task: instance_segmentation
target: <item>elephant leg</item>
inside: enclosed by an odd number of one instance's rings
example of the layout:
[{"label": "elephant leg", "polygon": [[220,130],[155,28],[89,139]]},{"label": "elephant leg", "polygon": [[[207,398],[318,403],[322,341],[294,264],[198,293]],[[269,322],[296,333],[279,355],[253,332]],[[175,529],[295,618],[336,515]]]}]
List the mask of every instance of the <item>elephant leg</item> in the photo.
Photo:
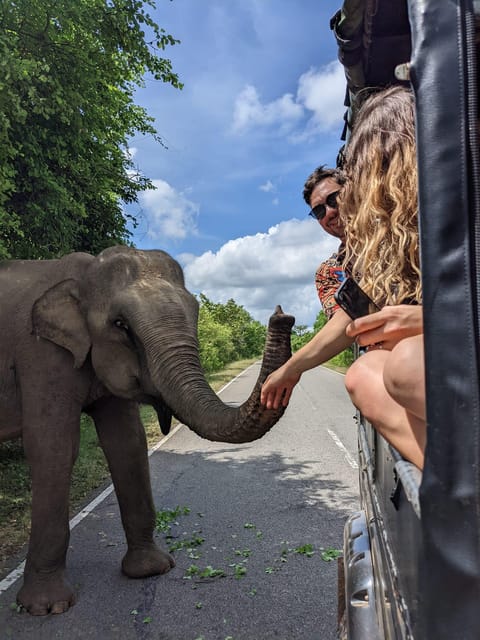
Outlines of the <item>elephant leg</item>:
[{"label": "elephant leg", "polygon": [[31,534],[24,575],[24,583],[17,596],[17,602],[33,615],[45,615],[49,613],[64,613],[75,601],[73,590],[64,578],[66,556],[69,540],[69,496],[72,468],[78,453],[79,439],[80,404],[72,400],[64,400],[63,395],[49,393],[45,387],[32,401],[25,399],[23,403],[23,446],[31,470],[32,492]]},{"label": "elephant leg", "polygon": [[138,404],[135,402],[111,397],[101,399],[87,409],[94,420],[100,441],[108,462],[120,509],[123,527],[126,535],[128,550],[122,561],[122,570],[128,577],[137,578],[166,573],[175,565],[172,557],[159,549],[152,538],[155,524],[155,512],[151,488],[145,431],[140,419]]}]

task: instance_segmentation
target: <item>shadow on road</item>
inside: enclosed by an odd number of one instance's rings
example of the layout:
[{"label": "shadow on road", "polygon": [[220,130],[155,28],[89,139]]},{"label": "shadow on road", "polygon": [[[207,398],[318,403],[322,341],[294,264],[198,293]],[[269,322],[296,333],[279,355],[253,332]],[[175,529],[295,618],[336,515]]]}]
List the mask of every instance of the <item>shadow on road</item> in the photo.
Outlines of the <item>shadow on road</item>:
[{"label": "shadow on road", "polygon": [[[110,496],[72,532],[67,562],[67,574],[78,596],[78,603],[64,615],[35,618],[11,609],[20,581],[0,597],[0,638],[47,640],[55,638],[85,639],[227,640],[306,640],[335,638],[336,614],[336,562],[321,558],[340,548],[343,523],[357,501],[356,490],[339,480],[338,475],[323,469],[317,451],[301,462],[280,453],[262,451],[268,436],[258,443],[228,447],[208,442],[206,451],[197,451],[199,439],[188,432],[187,451],[159,450],[150,459],[153,494],[158,511],[182,507],[167,533],[156,533],[158,541],[163,548],[176,543],[176,567],[168,574],[143,580],[130,580],[120,574],[119,565],[126,548],[114,493]],[[214,571],[223,571],[224,577],[215,577]]]}]

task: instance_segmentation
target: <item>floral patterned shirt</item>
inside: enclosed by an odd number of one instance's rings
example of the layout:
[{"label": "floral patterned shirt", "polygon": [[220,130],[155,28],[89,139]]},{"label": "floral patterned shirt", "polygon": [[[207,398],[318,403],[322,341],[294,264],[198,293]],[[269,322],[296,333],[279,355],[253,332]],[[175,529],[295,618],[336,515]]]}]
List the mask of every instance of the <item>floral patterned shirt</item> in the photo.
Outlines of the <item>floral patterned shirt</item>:
[{"label": "floral patterned shirt", "polygon": [[342,242],[337,252],[333,254],[319,266],[315,274],[315,284],[318,296],[324,312],[328,320],[332,317],[339,307],[334,298],[334,294],[345,278],[345,272],[343,268],[344,250],[344,246]]}]

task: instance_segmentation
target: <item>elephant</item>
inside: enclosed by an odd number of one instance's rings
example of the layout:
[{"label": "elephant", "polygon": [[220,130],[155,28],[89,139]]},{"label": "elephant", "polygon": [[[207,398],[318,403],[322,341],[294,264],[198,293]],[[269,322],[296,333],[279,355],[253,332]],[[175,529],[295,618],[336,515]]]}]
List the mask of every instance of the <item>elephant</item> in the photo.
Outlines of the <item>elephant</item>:
[{"label": "elephant", "polygon": [[120,565],[124,574],[135,579],[168,572],[175,565],[171,556],[157,547],[153,539],[155,512],[150,481],[146,438],[139,414],[139,402],[153,405],[163,432],[168,433],[173,415],[204,439],[232,443],[250,442],[263,436],[281,417],[284,409],[267,409],[259,403],[261,385],[269,373],[290,357],[290,333],[295,319],[277,307],[270,320],[261,371],[250,397],[239,407],[226,406],[208,385],[200,364],[197,337],[198,301],[185,287],[183,269],[168,253],[160,250],[141,251],[128,246],[114,246],[96,256],[76,251],[56,260],[9,260],[0,262],[0,441],[21,437],[31,471],[32,493],[31,532],[22,585],[17,595],[17,603],[34,615],[65,612],[75,601],[75,595],[65,576],[69,531],[69,493],[72,468],[78,453],[81,412],[92,417],[109,466],[128,547]]}]

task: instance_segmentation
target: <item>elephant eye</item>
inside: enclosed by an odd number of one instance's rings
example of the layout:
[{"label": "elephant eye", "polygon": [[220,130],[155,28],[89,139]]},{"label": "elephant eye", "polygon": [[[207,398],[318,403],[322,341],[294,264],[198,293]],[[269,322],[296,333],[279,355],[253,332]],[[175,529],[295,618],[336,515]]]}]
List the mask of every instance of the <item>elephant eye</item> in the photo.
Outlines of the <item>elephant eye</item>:
[{"label": "elephant eye", "polygon": [[116,327],[126,331],[130,330],[129,329],[129,327],[126,322],[120,319],[116,319],[114,322],[114,324]]}]

